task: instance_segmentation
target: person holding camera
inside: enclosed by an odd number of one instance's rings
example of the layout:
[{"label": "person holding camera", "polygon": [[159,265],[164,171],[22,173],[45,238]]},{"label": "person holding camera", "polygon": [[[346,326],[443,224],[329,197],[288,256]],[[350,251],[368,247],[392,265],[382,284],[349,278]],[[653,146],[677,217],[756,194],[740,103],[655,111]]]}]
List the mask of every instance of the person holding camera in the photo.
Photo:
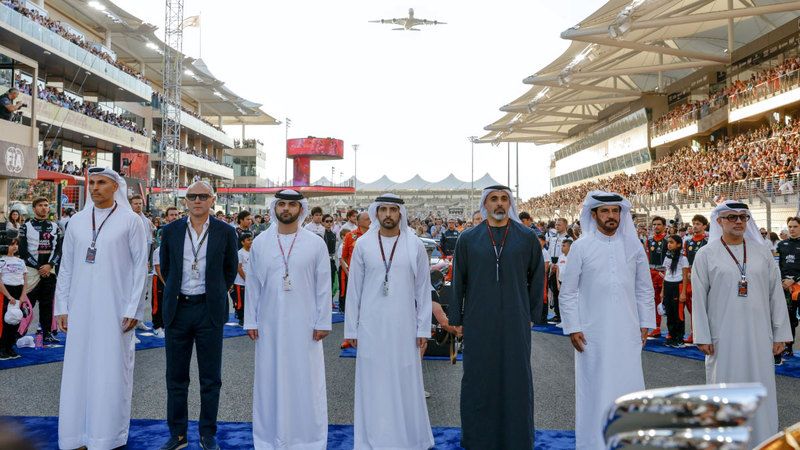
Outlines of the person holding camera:
[{"label": "person holding camera", "polygon": [[14,103],[14,101],[19,95],[19,90],[16,88],[11,88],[4,94],[0,95],[0,119],[12,121],[15,113],[22,108],[28,106],[24,103]]}]

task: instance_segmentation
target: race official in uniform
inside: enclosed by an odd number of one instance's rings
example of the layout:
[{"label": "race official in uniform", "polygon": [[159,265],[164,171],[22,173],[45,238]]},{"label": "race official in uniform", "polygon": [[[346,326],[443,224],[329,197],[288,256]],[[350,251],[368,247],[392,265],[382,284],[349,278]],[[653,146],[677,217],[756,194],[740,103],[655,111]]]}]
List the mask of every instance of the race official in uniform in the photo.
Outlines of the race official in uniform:
[{"label": "race official in uniform", "polygon": [[[698,250],[708,243],[708,236],[706,232],[708,228],[708,220],[705,216],[698,214],[693,217],[691,231],[693,235],[684,241],[684,254],[689,262],[689,267],[684,269],[683,280],[683,289],[685,293],[685,306],[689,313],[692,314],[692,303],[691,268]],[[693,336],[691,330],[691,321],[686,321],[689,327],[689,336],[683,341],[686,343],[693,343]]]},{"label": "race official in uniform", "polygon": [[[663,285],[664,275],[664,268],[663,264],[667,249],[667,242],[665,230],[666,226],[666,220],[662,217],[656,216],[652,218],[651,223],[653,227],[653,236],[647,239],[645,249],[647,254],[654,291],[655,306],[656,310],[661,302],[661,293]],[[656,313],[656,328],[647,336],[652,337],[659,337],[661,334],[660,326],[661,322],[661,316]]]},{"label": "race official in uniform", "polygon": [[[783,357],[789,357],[793,356],[793,342],[796,335],[796,328],[798,324],[798,304],[800,300],[800,217],[790,217],[787,221],[787,225],[789,238],[777,244],[777,248],[783,289],[787,304],[793,341],[787,344]],[[779,356],[776,355],[775,362],[778,363]]]}]

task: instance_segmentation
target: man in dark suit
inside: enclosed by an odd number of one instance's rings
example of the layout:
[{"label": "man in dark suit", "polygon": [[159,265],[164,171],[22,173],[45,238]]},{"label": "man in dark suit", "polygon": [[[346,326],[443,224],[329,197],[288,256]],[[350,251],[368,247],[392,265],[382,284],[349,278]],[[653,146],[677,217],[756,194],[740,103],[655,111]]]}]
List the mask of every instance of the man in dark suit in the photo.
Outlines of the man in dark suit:
[{"label": "man in dark suit", "polygon": [[228,292],[235,280],[238,264],[236,231],[231,227],[209,215],[215,200],[213,188],[206,181],[194,182],[187,190],[185,201],[189,214],[187,218],[174,221],[163,228],[160,252],[160,269],[165,282],[163,301],[163,316],[166,350],[167,419],[171,437],[160,449],[165,450],[177,450],[188,446],[187,432],[188,416],[187,398],[190,381],[190,363],[193,346],[197,345],[201,404],[199,421],[200,447],[206,450],[215,450],[219,448],[216,442],[216,423],[221,383],[221,363],[223,328],[229,317]]}]

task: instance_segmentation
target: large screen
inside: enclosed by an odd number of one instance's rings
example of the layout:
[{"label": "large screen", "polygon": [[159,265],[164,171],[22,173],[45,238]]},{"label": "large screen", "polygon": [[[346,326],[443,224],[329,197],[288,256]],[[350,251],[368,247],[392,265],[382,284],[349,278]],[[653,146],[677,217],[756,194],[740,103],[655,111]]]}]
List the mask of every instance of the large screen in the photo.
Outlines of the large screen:
[{"label": "large screen", "polygon": [[287,157],[309,157],[312,159],[339,159],[343,158],[344,144],[342,140],[330,138],[318,138],[311,137],[307,138],[291,139],[287,141]]}]

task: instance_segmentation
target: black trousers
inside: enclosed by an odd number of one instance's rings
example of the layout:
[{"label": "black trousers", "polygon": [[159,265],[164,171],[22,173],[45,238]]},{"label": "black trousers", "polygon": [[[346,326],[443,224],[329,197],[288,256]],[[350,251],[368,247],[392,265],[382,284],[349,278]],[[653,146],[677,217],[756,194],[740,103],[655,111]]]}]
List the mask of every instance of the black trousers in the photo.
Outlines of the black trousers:
[{"label": "black trousers", "polygon": [[57,278],[55,274],[51,273],[48,277],[41,277],[35,288],[28,293],[28,298],[31,304],[31,307],[35,307],[38,302],[39,305],[39,323],[42,331],[46,334],[56,330],[53,326],[53,316],[54,296]]},{"label": "black trousers", "polygon": [[338,275],[338,271],[337,270],[335,261],[332,259],[330,260],[331,272],[331,286],[333,290],[333,288],[336,282],[336,279]]},{"label": "black trousers", "polygon": [[339,289],[339,313],[345,313],[346,299],[346,292],[347,276],[344,271],[344,269],[340,267],[339,271],[339,282],[340,280]]},{"label": "black trousers", "polygon": [[241,285],[234,285],[232,299],[236,317],[241,324],[244,320],[245,291],[245,286]]},{"label": "black trousers", "polygon": [[[0,332],[0,350],[11,350],[17,338],[19,325],[12,325],[4,322],[4,318],[10,302],[9,297],[4,297],[2,305],[2,315],[0,315],[0,322],[2,322],[2,332]],[[21,295],[23,287],[22,285],[17,286],[5,285],[6,288],[12,296],[18,300]]]},{"label": "black trousers", "polygon": [[559,290],[558,285],[557,276],[555,272],[554,272],[549,275],[548,282],[548,288],[552,291],[553,307],[555,316],[560,317],[560,312],[558,299],[559,295]]},{"label": "black trousers", "polygon": [[223,327],[214,325],[211,321],[204,296],[181,297],[172,322],[165,329],[167,404],[167,422],[172,436],[186,436],[188,423],[188,409],[187,400],[190,381],[190,364],[193,348],[196,344],[201,401],[199,420],[200,436],[215,436],[217,431],[217,417],[221,384],[221,362]]},{"label": "black trousers", "polygon": [[787,304],[788,308],[790,324],[791,329],[793,338],[793,342],[787,345],[787,348],[792,349],[795,336],[796,336],[796,329],[798,325],[798,314],[800,301],[791,301],[791,293],[785,291],[785,296],[787,300]]},{"label": "black trousers", "polygon": [[151,302],[153,326],[154,329],[164,328],[162,312],[163,306],[163,299],[164,285],[157,275],[152,275],[152,291]]},{"label": "black trousers", "polygon": [[663,283],[664,291],[664,295],[662,301],[667,314],[668,326],[668,331],[673,340],[683,342],[685,330],[685,325],[684,321],[680,319],[679,314],[680,305],[679,298],[681,282],[670,282],[666,281]]}]

